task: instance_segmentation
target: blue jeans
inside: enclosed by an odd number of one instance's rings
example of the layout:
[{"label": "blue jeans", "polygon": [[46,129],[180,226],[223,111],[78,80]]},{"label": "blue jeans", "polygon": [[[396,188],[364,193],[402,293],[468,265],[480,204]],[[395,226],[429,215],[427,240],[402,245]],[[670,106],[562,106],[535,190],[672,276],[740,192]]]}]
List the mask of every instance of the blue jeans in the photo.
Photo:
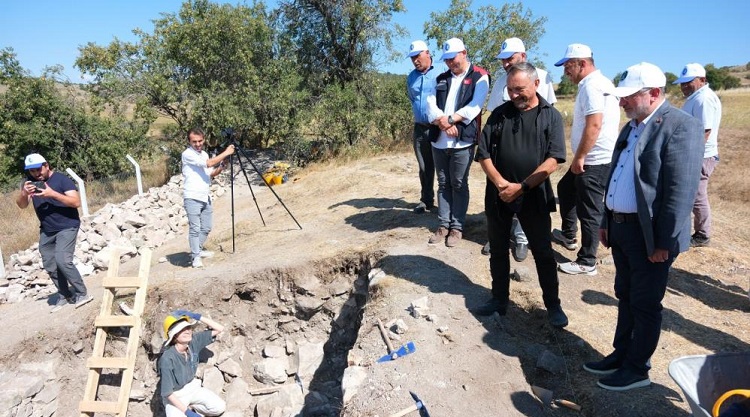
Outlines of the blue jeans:
[{"label": "blue jeans", "polygon": [[58,291],[63,297],[68,298],[87,295],[87,290],[85,285],[79,272],[73,263],[74,253],[78,230],[76,227],[55,232],[48,233],[44,231],[40,232],[39,249],[42,259],[44,268],[48,273]]},{"label": "blue jeans", "polygon": [[438,149],[433,147],[432,153],[438,180],[438,218],[441,227],[462,231],[468,209],[469,199],[469,189],[468,182],[469,172],[474,153],[474,145],[465,148],[455,149]]},{"label": "blue jeans", "polygon": [[208,235],[212,228],[212,206],[210,201],[204,202],[193,199],[184,199],[184,207],[188,216],[189,228],[188,236],[191,253],[191,260],[199,257]]},{"label": "blue jeans", "polygon": [[585,165],[583,174],[575,174],[568,170],[558,183],[557,190],[562,221],[562,234],[567,238],[572,239],[576,237],[577,221],[581,222],[581,247],[577,254],[576,263],[587,266],[596,266],[599,241],[598,233],[604,213],[604,197],[607,179],[610,169],[610,163],[598,165]]}]

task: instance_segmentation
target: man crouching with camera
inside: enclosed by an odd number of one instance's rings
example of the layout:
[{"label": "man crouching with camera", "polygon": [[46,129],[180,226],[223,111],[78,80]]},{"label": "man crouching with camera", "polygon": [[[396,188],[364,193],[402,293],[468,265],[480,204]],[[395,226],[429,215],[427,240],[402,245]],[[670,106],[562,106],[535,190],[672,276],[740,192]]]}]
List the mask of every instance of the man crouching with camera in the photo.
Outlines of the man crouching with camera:
[{"label": "man crouching with camera", "polygon": [[57,298],[54,302],[51,312],[55,312],[72,303],[77,308],[91,301],[93,297],[87,294],[87,289],[79,272],[73,263],[75,246],[80,223],[78,208],[80,204],[80,197],[73,181],[65,175],[56,173],[52,170],[44,157],[34,152],[24,158],[27,180],[21,185],[21,191],[16,200],[17,207],[24,209],[32,203],[40,224],[39,251],[41,255],[44,267],[58,290]]}]

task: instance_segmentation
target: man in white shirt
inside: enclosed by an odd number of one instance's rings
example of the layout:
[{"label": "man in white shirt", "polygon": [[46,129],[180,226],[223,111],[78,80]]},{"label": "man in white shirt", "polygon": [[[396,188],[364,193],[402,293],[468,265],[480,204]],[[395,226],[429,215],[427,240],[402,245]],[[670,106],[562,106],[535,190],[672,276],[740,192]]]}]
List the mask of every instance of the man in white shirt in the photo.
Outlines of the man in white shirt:
[{"label": "man in white shirt", "polygon": [[622,75],[618,85],[613,92],[630,121],[620,132],[612,158],[612,167],[605,191],[606,214],[603,218],[599,233],[601,244],[610,247],[615,266],[614,293],[618,300],[617,322],[613,342],[613,351],[602,359],[585,363],[583,369],[601,377],[597,385],[607,390],[622,391],[649,385],[650,358],[656,350],[660,336],[663,306],[662,301],[666,292],[670,267],[679,254],[689,249],[690,231],[690,212],[698,186],[703,149],[702,128],[698,120],[670,105],[665,98],[666,76],[657,66],[644,62],[628,67]]},{"label": "man in white shirt", "polygon": [[[514,37],[505,40],[502,45],[500,53],[495,57],[502,62],[503,69],[497,71],[494,83],[491,90],[486,108],[489,113],[510,99],[507,88],[507,71],[512,65],[523,62],[527,62],[527,56],[525,46],[521,39]],[[513,236],[512,255],[516,261],[521,262],[527,257],[528,249],[528,240],[517,218],[513,217]],[[537,76],[539,83],[537,92],[548,104],[553,105],[557,101],[551,76],[544,69],[536,68]],[[490,250],[489,243],[483,248],[482,253],[489,254]]]},{"label": "man in white shirt", "polygon": [[711,212],[707,192],[709,178],[719,162],[718,147],[718,134],[722,112],[721,101],[714,91],[710,89],[706,79],[706,72],[704,67],[697,63],[689,63],[683,69],[680,77],[672,83],[679,84],[682,92],[687,99],[681,109],[697,118],[703,123],[705,144],[704,157],[701,172],[701,179],[693,208],[693,214],[694,232],[691,238],[691,247],[709,246],[711,231]]},{"label": "man in white shirt", "polygon": [[189,225],[189,242],[191,253],[191,265],[195,268],[203,267],[201,257],[209,258],[214,254],[204,250],[203,246],[212,227],[212,206],[210,196],[210,181],[223,170],[223,160],[235,152],[235,147],[231,144],[220,154],[212,158],[203,150],[205,139],[205,135],[201,128],[193,128],[188,133],[189,146],[182,154],[182,163],[184,206],[188,217]]},{"label": "man in white shirt", "polygon": [[468,182],[469,172],[474,153],[474,146],[480,135],[481,115],[482,106],[489,90],[490,79],[487,71],[470,63],[464,43],[460,39],[451,38],[443,45],[441,58],[445,63],[449,70],[437,76],[434,89],[427,99],[430,104],[430,121],[440,129],[431,134],[433,158],[438,180],[438,214],[439,226],[427,243],[433,244],[444,242],[447,247],[452,247],[460,243],[469,202],[469,189]]},{"label": "man in white shirt", "polygon": [[572,44],[567,47],[564,57],[554,65],[564,67],[565,75],[573,82],[578,83],[578,92],[575,100],[571,133],[571,144],[574,155],[569,169],[559,182],[557,186],[562,222],[561,230],[555,228],[552,232],[552,239],[570,250],[576,250],[577,220],[581,225],[581,247],[577,254],[575,261],[558,264],[559,271],[569,274],[596,275],[597,250],[599,245],[598,232],[604,211],[603,199],[613,151],[618,134],[620,115],[617,99],[611,95],[604,95],[614,90],[613,83],[595,67],[592,51],[586,44]]}]

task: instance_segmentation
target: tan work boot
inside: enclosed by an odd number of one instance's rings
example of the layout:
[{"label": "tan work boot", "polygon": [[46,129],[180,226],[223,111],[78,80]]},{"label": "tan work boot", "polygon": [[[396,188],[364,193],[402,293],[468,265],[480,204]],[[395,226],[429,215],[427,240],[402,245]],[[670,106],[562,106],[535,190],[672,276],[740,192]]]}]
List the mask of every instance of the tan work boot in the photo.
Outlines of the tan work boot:
[{"label": "tan work boot", "polygon": [[446,246],[449,247],[453,247],[455,246],[461,241],[462,237],[462,233],[460,230],[452,229],[451,229],[446,240]]},{"label": "tan work boot", "polygon": [[448,229],[442,226],[437,229],[437,231],[429,238],[428,243],[431,244],[435,244],[440,242],[444,242],[449,233]]}]

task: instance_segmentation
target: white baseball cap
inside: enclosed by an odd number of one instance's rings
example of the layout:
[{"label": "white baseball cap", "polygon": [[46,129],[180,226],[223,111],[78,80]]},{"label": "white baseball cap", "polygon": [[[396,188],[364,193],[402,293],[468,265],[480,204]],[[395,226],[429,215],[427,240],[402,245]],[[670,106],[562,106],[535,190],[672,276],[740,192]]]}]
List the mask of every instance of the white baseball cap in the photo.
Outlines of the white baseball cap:
[{"label": "white baseball cap", "polygon": [[645,62],[640,63],[627,68],[625,72],[621,75],[618,85],[610,94],[620,98],[629,96],[644,88],[661,88],[666,86],[666,77],[660,68],[656,65]]},{"label": "white baseball cap", "polygon": [[25,163],[25,170],[40,168],[43,164],[47,162],[46,159],[37,153],[33,153],[26,156],[24,161]]},{"label": "white baseball cap", "polygon": [[570,59],[583,58],[592,58],[593,54],[590,48],[587,45],[575,43],[568,45],[564,57],[558,61],[553,65],[557,66],[561,66]]},{"label": "white baseball cap", "polygon": [[442,49],[443,53],[440,59],[442,60],[451,59],[455,57],[459,53],[466,50],[463,41],[457,38],[451,38],[445,42]]},{"label": "white baseball cap", "polygon": [[417,55],[423,51],[428,50],[427,44],[424,41],[420,40],[414,40],[410,45],[409,52],[407,56],[412,57]]},{"label": "white baseball cap", "polygon": [[502,45],[500,53],[495,57],[498,59],[506,59],[510,57],[514,54],[520,52],[527,52],[523,43],[520,38],[513,37],[505,40]]},{"label": "white baseball cap", "polygon": [[705,77],[706,73],[705,69],[701,64],[695,63],[690,63],[685,66],[680,74],[680,77],[671,84],[679,84],[692,81],[695,77]]}]

